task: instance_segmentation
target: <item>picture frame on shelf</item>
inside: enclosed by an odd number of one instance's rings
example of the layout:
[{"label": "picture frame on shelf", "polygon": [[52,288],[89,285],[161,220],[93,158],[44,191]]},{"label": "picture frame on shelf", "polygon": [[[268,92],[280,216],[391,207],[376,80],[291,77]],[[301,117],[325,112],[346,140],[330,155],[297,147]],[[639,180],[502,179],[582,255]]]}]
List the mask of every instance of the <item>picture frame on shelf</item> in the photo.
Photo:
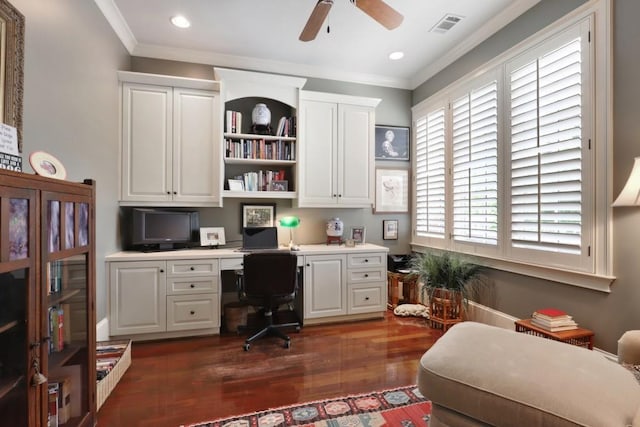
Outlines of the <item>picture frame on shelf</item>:
[{"label": "picture frame on shelf", "polygon": [[264,204],[250,203],[241,203],[241,223],[243,228],[260,227],[273,227],[275,223],[276,205],[275,203]]},{"label": "picture frame on shelf", "polygon": [[406,127],[379,125],[375,125],[375,160],[387,160],[410,161],[410,128]]},{"label": "picture frame on shelf", "polygon": [[245,183],[241,180],[235,179],[228,179],[228,184],[230,192],[231,191],[245,191],[244,184]]},{"label": "picture frame on shelf", "polygon": [[217,246],[226,244],[224,227],[200,227],[200,240],[201,246]]},{"label": "picture frame on shelf", "polygon": [[398,220],[383,220],[383,240],[398,240]]},{"label": "picture frame on shelf", "polygon": [[284,192],[288,191],[288,181],[286,180],[272,180],[269,186],[270,191],[279,191]]},{"label": "picture frame on shelf", "polygon": [[365,243],[366,233],[366,227],[364,226],[352,226],[350,230],[350,239],[351,241],[352,239],[355,244],[363,244]]},{"label": "picture frame on shelf", "polygon": [[408,212],[409,206],[409,170],[404,169],[376,168],[374,213],[404,213]]}]

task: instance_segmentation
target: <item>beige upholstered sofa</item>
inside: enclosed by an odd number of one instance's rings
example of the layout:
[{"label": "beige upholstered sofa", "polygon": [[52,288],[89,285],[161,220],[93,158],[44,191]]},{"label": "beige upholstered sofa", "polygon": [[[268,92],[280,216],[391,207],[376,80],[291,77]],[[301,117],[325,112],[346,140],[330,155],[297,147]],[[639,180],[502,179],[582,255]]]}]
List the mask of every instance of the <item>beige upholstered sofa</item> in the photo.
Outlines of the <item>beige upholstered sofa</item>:
[{"label": "beige upholstered sofa", "polygon": [[464,322],[454,326],[437,341],[421,358],[418,369],[418,385],[420,390],[433,404],[431,427],[446,426],[512,426],[516,427],[597,426],[601,427],[640,426],[640,386],[631,372],[597,352],[555,341],[473,322]]}]

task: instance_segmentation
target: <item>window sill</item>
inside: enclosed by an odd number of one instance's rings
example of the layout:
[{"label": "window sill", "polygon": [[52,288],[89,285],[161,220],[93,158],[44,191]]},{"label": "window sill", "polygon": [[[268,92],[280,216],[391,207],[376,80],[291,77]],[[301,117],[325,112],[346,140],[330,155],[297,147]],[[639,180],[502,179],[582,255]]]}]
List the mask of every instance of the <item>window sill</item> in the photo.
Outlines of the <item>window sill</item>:
[{"label": "window sill", "polygon": [[[559,269],[551,267],[487,257],[469,254],[464,254],[473,258],[479,264],[494,269],[557,282],[565,284],[606,293],[610,293],[612,284],[617,277]],[[429,247],[422,245],[411,243],[411,251],[422,252]]]}]

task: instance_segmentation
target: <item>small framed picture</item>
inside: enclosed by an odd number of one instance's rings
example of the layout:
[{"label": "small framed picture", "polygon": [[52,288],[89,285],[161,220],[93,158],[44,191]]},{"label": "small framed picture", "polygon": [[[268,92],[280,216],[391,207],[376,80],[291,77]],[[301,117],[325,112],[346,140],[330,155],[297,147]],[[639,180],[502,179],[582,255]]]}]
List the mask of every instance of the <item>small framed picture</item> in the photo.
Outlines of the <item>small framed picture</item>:
[{"label": "small framed picture", "polygon": [[375,160],[394,160],[409,161],[410,149],[410,127],[403,127],[375,125]]},{"label": "small framed picture", "polygon": [[383,240],[398,240],[398,220],[383,220]]},{"label": "small framed picture", "polygon": [[359,244],[364,244],[365,242],[365,238],[366,230],[365,226],[352,226],[350,232],[350,239],[354,241],[354,243]]},{"label": "small framed picture", "polygon": [[242,227],[273,227],[275,218],[276,204],[256,204],[242,203],[241,208],[242,222],[241,220]]},{"label": "small framed picture", "polygon": [[275,180],[270,182],[270,191],[288,191],[288,181],[286,180]]},{"label": "small framed picture", "polygon": [[226,242],[225,237],[225,232],[223,227],[200,227],[200,238],[201,246],[214,246],[225,245]]},{"label": "small framed picture", "polygon": [[230,179],[228,181],[229,190],[232,191],[244,191],[244,183],[242,180]]},{"label": "small framed picture", "polygon": [[375,182],[375,198],[374,213],[401,213],[408,212],[409,204],[409,171],[406,169],[397,169],[377,168]]}]

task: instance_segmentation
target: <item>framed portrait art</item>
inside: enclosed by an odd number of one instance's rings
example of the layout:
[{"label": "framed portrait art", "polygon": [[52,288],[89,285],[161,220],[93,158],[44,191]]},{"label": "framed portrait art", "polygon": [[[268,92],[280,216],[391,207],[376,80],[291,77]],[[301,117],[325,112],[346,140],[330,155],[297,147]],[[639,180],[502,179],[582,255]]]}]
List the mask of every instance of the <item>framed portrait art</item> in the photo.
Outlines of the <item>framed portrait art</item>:
[{"label": "framed portrait art", "polygon": [[410,145],[410,127],[403,127],[375,125],[375,160],[394,160],[409,161]]},{"label": "framed portrait art", "polygon": [[275,211],[276,207],[275,203],[271,204],[256,204],[242,203],[241,208],[241,223],[243,228],[260,227],[274,227]]},{"label": "framed portrait art", "polygon": [[409,170],[405,169],[398,169],[376,168],[375,198],[374,213],[403,213],[408,212],[409,204]]},{"label": "framed portrait art", "polygon": [[398,240],[398,220],[383,220],[383,240]]}]

